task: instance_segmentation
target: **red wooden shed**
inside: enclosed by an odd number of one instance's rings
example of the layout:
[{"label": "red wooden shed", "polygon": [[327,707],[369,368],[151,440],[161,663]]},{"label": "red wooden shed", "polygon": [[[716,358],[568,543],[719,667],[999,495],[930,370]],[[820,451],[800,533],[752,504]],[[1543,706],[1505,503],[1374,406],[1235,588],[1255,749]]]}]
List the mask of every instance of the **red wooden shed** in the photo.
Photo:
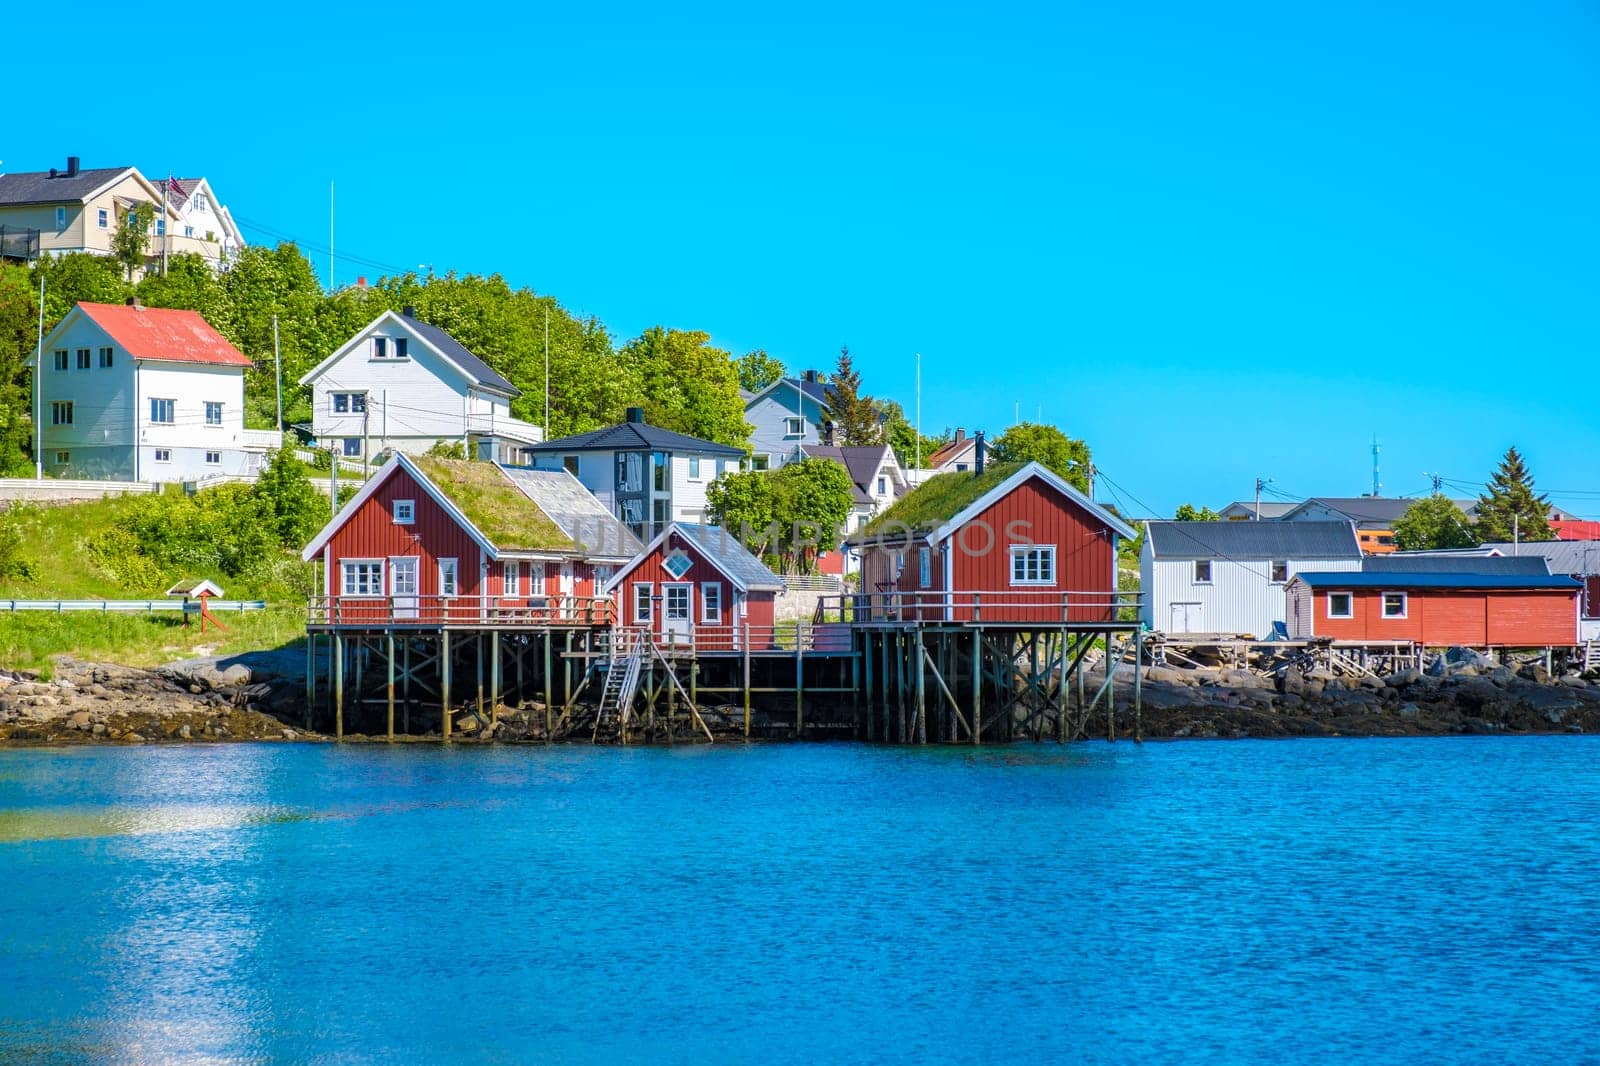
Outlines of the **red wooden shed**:
[{"label": "red wooden shed", "polygon": [[1134,597],[1118,595],[1117,546],[1119,539],[1136,537],[1134,529],[1050,469],[1032,461],[1026,464],[992,464],[972,472],[951,472],[935,476],[897,502],[849,540],[862,555],[862,583],[855,614],[858,620],[904,620],[1070,624],[1116,621],[1119,606],[1136,606]]},{"label": "red wooden shed", "polygon": [[698,651],[760,651],[776,647],[775,602],[785,583],[729,533],[715,526],[675,521],[601,587],[605,593],[616,597],[619,624],[645,629],[658,645],[692,645]]}]

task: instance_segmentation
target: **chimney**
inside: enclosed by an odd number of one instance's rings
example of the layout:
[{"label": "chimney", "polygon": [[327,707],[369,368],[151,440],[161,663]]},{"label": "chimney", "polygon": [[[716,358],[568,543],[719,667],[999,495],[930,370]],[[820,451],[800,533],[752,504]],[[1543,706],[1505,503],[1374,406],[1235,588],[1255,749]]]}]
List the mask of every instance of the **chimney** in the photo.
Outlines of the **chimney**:
[{"label": "chimney", "polygon": [[138,297],[135,296],[126,298],[125,305],[136,310],[142,310],[143,306]]},{"label": "chimney", "polygon": [[966,433],[964,428],[958,427],[955,432],[955,442],[958,443],[963,442],[966,438]]},{"label": "chimney", "polygon": [[415,312],[415,307],[412,305],[404,305],[402,308],[402,313],[405,317],[414,319],[416,317]]},{"label": "chimney", "polygon": [[830,420],[825,420],[823,424],[823,443],[828,446],[833,446],[835,442],[835,424]]},{"label": "chimney", "polygon": [[642,407],[635,406],[626,408],[626,422],[632,424],[642,424],[644,421],[644,415]]},{"label": "chimney", "polygon": [[813,369],[804,370],[803,379],[806,383],[814,384],[817,380],[817,371]]},{"label": "chimney", "polygon": [[58,177],[58,172],[57,168],[51,167],[49,173],[49,177],[52,179]]},{"label": "chimney", "polygon": [[975,476],[983,473],[985,468],[986,454],[985,432],[978,430],[975,435],[974,468]]},{"label": "chimney", "polygon": [[364,276],[358,276],[356,285],[359,290],[364,290],[368,287],[367,282],[367,278]]},{"label": "chimney", "polygon": [[79,174],[80,168],[80,157],[76,156],[69,156],[67,159],[67,168],[65,174],[66,177],[75,177]]}]

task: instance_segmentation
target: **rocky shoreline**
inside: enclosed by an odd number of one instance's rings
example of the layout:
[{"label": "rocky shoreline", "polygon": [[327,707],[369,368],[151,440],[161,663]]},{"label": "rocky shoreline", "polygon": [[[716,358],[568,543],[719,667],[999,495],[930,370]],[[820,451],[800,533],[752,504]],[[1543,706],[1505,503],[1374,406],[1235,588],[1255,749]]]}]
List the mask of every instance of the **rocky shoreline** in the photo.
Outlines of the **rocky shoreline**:
[{"label": "rocky shoreline", "polygon": [[[1341,678],[1325,671],[1284,670],[1275,678],[1244,670],[1148,668],[1143,684],[1142,736],[1147,739],[1191,739],[1600,733],[1600,674],[1551,676],[1538,664],[1515,669],[1478,660],[1442,662],[1429,674],[1414,669],[1388,677]],[[327,741],[328,735],[304,729],[303,660],[279,662],[271,653],[242,660],[198,659],[147,669],[59,658],[48,677],[0,669],[0,746],[248,741]],[[472,744],[518,740],[519,712],[509,711],[495,736],[465,728],[455,739]],[[1117,679],[1119,707],[1115,723],[1118,737],[1132,737],[1136,724],[1131,711],[1131,677]],[[1105,718],[1096,714],[1087,731],[1092,738],[1106,736]]]}]

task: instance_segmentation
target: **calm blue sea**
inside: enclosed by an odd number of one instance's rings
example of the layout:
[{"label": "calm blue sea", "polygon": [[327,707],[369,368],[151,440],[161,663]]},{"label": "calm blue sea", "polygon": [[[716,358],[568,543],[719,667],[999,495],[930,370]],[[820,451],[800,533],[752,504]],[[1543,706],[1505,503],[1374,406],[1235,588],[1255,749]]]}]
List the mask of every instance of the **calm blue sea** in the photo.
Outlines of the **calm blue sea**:
[{"label": "calm blue sea", "polygon": [[0,752],[0,1061],[592,1062],[1031,1061],[1134,1062],[1577,1062],[1600,1055],[1600,739],[1548,737],[1028,746],[982,750],[891,750],[839,744],[634,750],[250,745]]}]

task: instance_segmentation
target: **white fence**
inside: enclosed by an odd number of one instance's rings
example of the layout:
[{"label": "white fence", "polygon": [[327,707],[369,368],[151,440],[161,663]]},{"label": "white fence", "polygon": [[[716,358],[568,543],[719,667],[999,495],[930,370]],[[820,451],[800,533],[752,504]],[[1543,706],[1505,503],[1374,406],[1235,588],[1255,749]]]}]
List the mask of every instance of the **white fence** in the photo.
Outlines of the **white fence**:
[{"label": "white fence", "polygon": [[[108,613],[133,613],[178,612],[197,613],[202,609],[199,599],[115,600],[0,600],[0,613],[34,611],[56,613],[79,612]],[[208,601],[207,608],[211,613],[234,613],[265,610],[265,601],[219,600]]]},{"label": "white fence", "polygon": [[0,502],[66,502],[101,499],[112,496],[157,493],[161,488],[160,484],[149,482],[75,480],[50,478],[42,479],[0,478]]}]

